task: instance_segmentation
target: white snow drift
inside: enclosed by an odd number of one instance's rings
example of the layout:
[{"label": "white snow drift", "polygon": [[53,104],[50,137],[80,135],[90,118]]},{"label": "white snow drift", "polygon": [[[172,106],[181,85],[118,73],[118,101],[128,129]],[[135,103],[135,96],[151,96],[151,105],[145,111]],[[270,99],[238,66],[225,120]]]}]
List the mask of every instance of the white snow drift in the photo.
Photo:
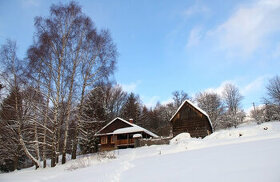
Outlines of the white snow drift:
[{"label": "white snow drift", "polygon": [[116,151],[104,154],[95,154],[81,157],[78,159],[67,162],[65,165],[59,165],[54,168],[50,168],[35,170],[31,168],[5,174],[0,174],[0,181],[16,181],[27,182],[31,181],[70,182],[74,181],[93,182],[104,182],[113,181],[130,182],[139,181],[165,182],[169,181],[184,182],[203,182],[207,181],[220,182],[246,182],[250,181],[259,182],[280,182],[280,159],[279,155],[280,151],[280,122],[270,122],[259,125],[253,124],[240,126],[236,129],[223,130],[218,131],[203,139],[191,138],[188,133],[181,134],[171,140],[170,145],[162,145],[121,150]]}]

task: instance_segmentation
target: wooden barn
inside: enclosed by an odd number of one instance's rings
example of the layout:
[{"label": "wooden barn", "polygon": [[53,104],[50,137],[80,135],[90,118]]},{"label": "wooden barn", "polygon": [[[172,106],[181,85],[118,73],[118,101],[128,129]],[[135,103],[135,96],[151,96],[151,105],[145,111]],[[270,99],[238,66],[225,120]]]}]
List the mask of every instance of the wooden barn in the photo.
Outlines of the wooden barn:
[{"label": "wooden barn", "polygon": [[193,104],[190,100],[185,100],[177,110],[170,120],[172,127],[173,135],[174,137],[179,134],[185,132],[190,133],[191,137],[204,137],[212,133],[213,131],[211,121],[209,117],[206,112],[201,109]]},{"label": "wooden barn", "polygon": [[135,137],[149,138],[153,138],[158,137],[157,135],[135,124],[134,124],[132,119],[129,120],[129,122],[121,118],[117,117],[102,128],[94,135],[99,137],[99,151],[105,151],[124,148],[133,148],[135,143],[134,144]]}]

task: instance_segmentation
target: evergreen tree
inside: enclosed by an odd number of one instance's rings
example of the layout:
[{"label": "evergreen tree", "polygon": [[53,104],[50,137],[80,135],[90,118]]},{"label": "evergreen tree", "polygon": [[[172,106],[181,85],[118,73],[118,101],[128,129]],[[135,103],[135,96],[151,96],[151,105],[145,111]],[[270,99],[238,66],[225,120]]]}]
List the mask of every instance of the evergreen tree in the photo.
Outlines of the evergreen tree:
[{"label": "evergreen tree", "polygon": [[141,111],[141,102],[139,96],[135,95],[134,93],[130,93],[124,105],[123,106],[121,113],[121,115],[124,119],[129,120],[129,119],[133,119],[135,123],[139,122]]},{"label": "evergreen tree", "polygon": [[17,119],[15,114],[16,110],[15,105],[15,97],[19,98],[20,108],[21,108],[22,103],[20,94],[18,89],[14,88],[7,97],[3,101],[2,106],[1,104],[0,119],[0,165],[2,169],[2,170],[7,171],[19,169],[20,162],[20,158],[24,159],[23,151],[21,145],[19,141],[19,135],[17,131]]}]

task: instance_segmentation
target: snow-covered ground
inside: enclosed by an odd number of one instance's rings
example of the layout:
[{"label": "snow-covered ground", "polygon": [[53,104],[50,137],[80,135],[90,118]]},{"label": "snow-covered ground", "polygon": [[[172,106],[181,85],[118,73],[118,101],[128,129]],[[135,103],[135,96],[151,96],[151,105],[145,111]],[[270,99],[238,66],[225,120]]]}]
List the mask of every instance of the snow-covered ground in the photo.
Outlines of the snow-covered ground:
[{"label": "snow-covered ground", "polygon": [[81,181],[85,182],[114,181],[128,182],[141,181],[164,182],[165,181],[188,182],[203,182],[207,181],[220,182],[280,182],[280,122],[271,122],[258,125],[253,123],[241,126],[236,129],[223,130],[218,131],[203,139],[197,139],[191,138],[186,134],[182,134],[176,137],[172,140],[170,145],[162,145],[121,150],[116,151],[101,155],[96,154],[80,157],[79,159],[70,161],[63,165],[59,165],[54,168],[50,168],[35,170],[31,168],[0,175],[0,181],[7,182],[11,181],[30,182],[44,181],[71,182]]}]

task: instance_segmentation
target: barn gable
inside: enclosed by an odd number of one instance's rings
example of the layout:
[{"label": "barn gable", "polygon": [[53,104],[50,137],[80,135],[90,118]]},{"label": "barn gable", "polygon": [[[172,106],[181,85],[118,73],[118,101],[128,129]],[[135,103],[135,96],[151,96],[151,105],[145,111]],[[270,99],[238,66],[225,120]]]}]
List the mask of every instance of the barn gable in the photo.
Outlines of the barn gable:
[{"label": "barn gable", "polygon": [[185,100],[177,110],[173,116],[171,117],[170,121],[172,125],[173,135],[174,136],[178,135],[179,133],[186,132],[190,133],[192,137],[204,137],[213,132],[211,121],[207,113],[200,108],[195,105],[190,101],[189,100]]}]

